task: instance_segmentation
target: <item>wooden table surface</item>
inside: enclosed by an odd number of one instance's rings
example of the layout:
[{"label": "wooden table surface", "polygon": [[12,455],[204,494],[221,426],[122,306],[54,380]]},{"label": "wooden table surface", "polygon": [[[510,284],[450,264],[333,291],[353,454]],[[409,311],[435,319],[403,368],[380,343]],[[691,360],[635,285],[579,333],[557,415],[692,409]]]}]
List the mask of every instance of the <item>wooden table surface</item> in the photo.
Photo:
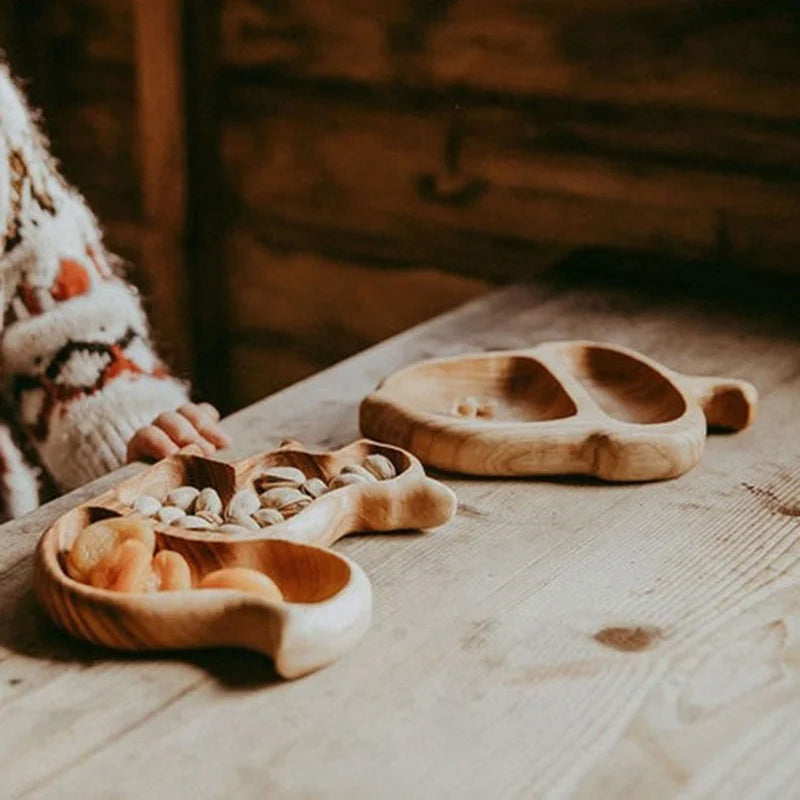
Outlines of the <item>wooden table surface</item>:
[{"label": "wooden table surface", "polygon": [[336,546],[366,568],[375,588],[373,624],[363,641],[336,664],[297,682],[280,682],[265,659],[244,652],[220,651],[162,657],[120,656],[74,641],[54,630],[37,610],[31,590],[31,553],[45,524],[99,487],[95,484],[0,530],[0,796],[47,798],[310,798],[761,797],[800,797],[800,469],[799,438],[800,345],[773,319],[698,308],[674,298],[662,302],[583,287],[570,289],[547,285],[503,290],[401,335],[229,418],[237,455],[269,448],[287,435],[325,448],[357,437],[356,404],[383,374],[415,359],[472,350],[525,346],[553,338],[595,338],[633,346],[681,371],[746,377],[758,386],[762,399],[756,426],[742,434],[710,438],[701,465],[677,480],[647,485],[608,485],[569,479],[544,481],[447,479],[460,498],[459,514],[447,527],[425,534],[352,537]]}]

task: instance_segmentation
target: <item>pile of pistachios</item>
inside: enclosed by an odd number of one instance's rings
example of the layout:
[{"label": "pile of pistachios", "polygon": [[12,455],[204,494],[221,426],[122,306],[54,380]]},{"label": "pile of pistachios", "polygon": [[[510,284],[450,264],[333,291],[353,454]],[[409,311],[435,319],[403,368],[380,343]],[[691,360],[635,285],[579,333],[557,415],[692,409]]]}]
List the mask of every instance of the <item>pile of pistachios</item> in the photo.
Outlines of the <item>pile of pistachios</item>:
[{"label": "pile of pistachios", "polygon": [[391,459],[379,454],[371,454],[360,463],[348,464],[328,482],[317,476],[307,476],[300,468],[289,466],[275,466],[267,468],[254,479],[252,489],[246,488],[236,492],[226,506],[217,491],[210,487],[199,489],[189,485],[173,488],[162,501],[150,495],[140,495],[132,504],[134,512],[156,521],[190,530],[205,530],[233,535],[247,535],[289,519],[302,511],[316,499],[329,492],[343,487],[392,479],[398,474]]}]

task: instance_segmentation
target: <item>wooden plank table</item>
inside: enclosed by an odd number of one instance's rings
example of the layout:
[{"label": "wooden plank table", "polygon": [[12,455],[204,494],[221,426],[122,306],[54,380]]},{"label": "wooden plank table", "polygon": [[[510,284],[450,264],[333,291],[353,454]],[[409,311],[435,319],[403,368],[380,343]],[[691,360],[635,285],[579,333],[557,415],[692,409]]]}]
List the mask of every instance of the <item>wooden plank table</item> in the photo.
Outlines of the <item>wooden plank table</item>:
[{"label": "wooden plank table", "polygon": [[580,480],[522,481],[447,479],[460,498],[459,514],[446,528],[424,534],[353,537],[336,546],[365,567],[375,586],[374,622],[364,640],[338,663],[298,682],[279,682],[265,659],[244,652],[220,651],[161,657],[115,655],[59,635],[37,611],[30,587],[31,552],[44,525],[99,485],[65,497],[0,530],[0,796],[47,798],[311,798],[756,797],[800,797],[800,472],[798,399],[800,346],[776,317],[743,316],[688,303],[545,283],[538,287],[505,289],[406,333],[232,416],[225,424],[236,441],[235,456],[270,447],[288,435],[326,448],[356,438],[356,404],[382,375],[412,360],[474,349],[516,347],[554,338],[595,338],[633,346],[679,370],[750,378],[763,398],[755,427],[739,435],[711,437],[700,466],[677,480],[647,485],[606,485]]}]

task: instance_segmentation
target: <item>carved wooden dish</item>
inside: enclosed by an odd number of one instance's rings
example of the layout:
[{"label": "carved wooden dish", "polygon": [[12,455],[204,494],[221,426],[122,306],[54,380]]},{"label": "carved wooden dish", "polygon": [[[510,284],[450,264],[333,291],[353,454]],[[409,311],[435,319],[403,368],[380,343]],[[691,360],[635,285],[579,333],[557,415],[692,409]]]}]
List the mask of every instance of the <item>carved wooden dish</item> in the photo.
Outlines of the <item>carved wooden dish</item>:
[{"label": "carved wooden dish", "polygon": [[[280,675],[292,679],[327,665],[349,649],[366,632],[371,614],[371,587],[367,577],[355,562],[326,548],[347,533],[437,527],[455,513],[455,496],[445,485],[426,477],[418,459],[399,449],[362,440],[335,452],[312,453],[295,444],[232,464],[205,458],[192,448],[165,460],[60,518],[42,537],[35,552],[34,581],[38,599],[53,621],[71,634],[105,646],[126,650],[146,650],[241,646],[271,656]],[[265,572],[281,590],[283,602],[270,602],[257,595],[230,589],[194,589],[133,594],[99,589],[71,578],[65,570],[65,556],[79,532],[96,520],[131,513],[131,503],[143,493],[159,497],[181,485],[215,488],[224,500],[251,483],[266,466],[295,466],[328,480],[347,464],[358,463],[373,452],[386,456],[395,465],[398,475],[386,481],[341,487],[319,497],[294,517],[245,537],[157,524],[155,548],[175,550],[187,560],[194,578],[223,567],[246,567]]]},{"label": "carved wooden dish", "polygon": [[[584,474],[615,481],[657,480],[678,476],[696,464],[702,455],[707,429],[741,430],[752,422],[757,401],[757,390],[745,381],[712,377],[695,377],[679,374],[635,351],[619,346],[589,341],[549,342],[530,349],[469,355],[418,363],[394,373],[361,403],[360,428],[366,436],[407,448],[429,466],[468,474],[513,476],[567,474]],[[470,412],[475,404],[486,416],[462,416],[457,409]]]}]

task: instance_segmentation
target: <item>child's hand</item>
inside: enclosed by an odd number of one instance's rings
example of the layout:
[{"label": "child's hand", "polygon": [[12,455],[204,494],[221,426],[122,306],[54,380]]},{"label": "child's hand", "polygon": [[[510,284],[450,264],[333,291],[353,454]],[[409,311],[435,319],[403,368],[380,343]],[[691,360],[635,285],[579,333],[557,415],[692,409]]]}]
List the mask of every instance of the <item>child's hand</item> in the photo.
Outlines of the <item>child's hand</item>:
[{"label": "child's hand", "polygon": [[218,449],[229,445],[230,441],[219,425],[219,412],[211,405],[206,403],[198,404],[190,403],[173,412],[163,412],[152,423],[136,432],[128,444],[127,453],[127,461],[148,460],[158,460],[174,454],[182,447],[191,444],[198,444],[206,455],[211,455]]}]

